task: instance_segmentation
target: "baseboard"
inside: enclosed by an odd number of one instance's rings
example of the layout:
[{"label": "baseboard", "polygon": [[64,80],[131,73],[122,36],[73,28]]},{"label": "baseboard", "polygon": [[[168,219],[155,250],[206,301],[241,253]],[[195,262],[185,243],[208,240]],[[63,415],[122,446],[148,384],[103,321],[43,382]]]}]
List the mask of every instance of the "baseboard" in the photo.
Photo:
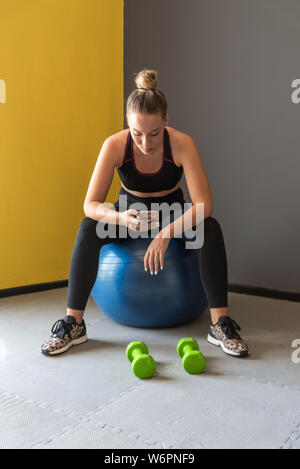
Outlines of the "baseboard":
[{"label": "baseboard", "polygon": [[300,302],[300,293],[268,289],[259,287],[246,286],[234,284],[229,284],[228,289],[229,292],[251,295],[276,299],[281,299],[296,302]]},{"label": "baseboard", "polygon": [[59,288],[67,287],[68,285],[68,280],[60,280],[62,281],[48,282],[39,284],[35,284],[5,289],[0,290],[0,298],[11,296],[27,294],[28,293],[32,293],[40,291],[49,290]]},{"label": "baseboard", "polygon": [[[275,290],[268,289],[259,287],[252,287],[234,284],[228,284],[228,291],[230,292],[251,295],[271,298],[276,299],[281,299],[296,302],[300,302],[300,293]],[[68,286],[68,278],[66,280],[23,286],[5,289],[0,290],[0,298],[11,296],[19,295],[23,295],[23,294],[66,287]]]}]

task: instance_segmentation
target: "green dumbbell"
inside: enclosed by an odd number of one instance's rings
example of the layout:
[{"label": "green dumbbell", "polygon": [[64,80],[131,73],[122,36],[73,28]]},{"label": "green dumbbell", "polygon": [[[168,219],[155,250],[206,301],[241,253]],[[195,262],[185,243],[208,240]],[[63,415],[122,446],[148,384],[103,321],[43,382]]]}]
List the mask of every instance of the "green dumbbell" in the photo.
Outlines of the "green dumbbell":
[{"label": "green dumbbell", "polygon": [[177,351],[179,355],[182,359],[182,363],[183,367],[188,373],[193,374],[201,373],[205,370],[206,366],[206,360],[203,354],[199,350],[199,346],[197,342],[192,338],[182,338],[177,345]]},{"label": "green dumbbell", "polygon": [[156,363],[154,359],[148,354],[148,350],[147,345],[140,341],[134,341],[129,343],[126,349],[126,355],[130,362],[132,362],[132,371],[137,377],[142,379],[151,377],[154,373],[156,369]]}]

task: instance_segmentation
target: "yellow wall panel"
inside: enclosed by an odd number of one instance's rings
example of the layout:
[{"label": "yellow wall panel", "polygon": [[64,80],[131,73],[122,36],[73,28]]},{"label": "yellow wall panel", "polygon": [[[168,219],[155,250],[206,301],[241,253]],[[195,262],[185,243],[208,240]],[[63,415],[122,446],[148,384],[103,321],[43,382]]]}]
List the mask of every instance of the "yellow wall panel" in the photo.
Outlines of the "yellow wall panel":
[{"label": "yellow wall panel", "polygon": [[[84,215],[83,203],[93,169],[104,139],[123,128],[123,0],[0,0],[0,75],[2,95],[5,87],[6,102],[0,102],[0,147],[1,169],[0,173],[1,251],[0,289],[60,280],[68,278],[69,264],[78,227]],[[107,201],[113,202],[120,187],[119,180],[116,173]]]}]

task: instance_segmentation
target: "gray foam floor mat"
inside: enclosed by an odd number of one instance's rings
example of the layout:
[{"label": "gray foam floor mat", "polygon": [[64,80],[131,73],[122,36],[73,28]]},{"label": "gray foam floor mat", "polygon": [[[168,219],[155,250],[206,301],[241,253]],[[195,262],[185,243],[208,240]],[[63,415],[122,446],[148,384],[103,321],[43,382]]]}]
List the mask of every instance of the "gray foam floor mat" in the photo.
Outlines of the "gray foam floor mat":
[{"label": "gray foam floor mat", "polygon": [[[116,323],[102,313],[90,298],[85,315],[89,342],[71,348],[66,353],[53,357],[44,356],[40,351],[40,345],[49,335],[52,324],[65,313],[66,288],[54,290],[10,297],[1,300],[0,317],[0,448],[107,448],[111,449],[152,448],[172,449],[201,448],[300,448],[300,364],[292,360],[292,342],[300,337],[300,303],[229,293],[229,313],[242,328],[240,333],[250,347],[250,356],[245,359],[238,359],[224,354],[221,349],[208,343],[206,339],[209,322],[208,309],[193,323],[180,327],[164,329],[150,329],[132,328]],[[157,364],[156,372],[152,378],[143,381],[135,377],[125,353],[126,345],[133,340],[141,340],[146,343]],[[195,337],[207,361],[207,368],[202,375],[189,375],[183,368],[176,350],[177,341],[183,337]]]}]

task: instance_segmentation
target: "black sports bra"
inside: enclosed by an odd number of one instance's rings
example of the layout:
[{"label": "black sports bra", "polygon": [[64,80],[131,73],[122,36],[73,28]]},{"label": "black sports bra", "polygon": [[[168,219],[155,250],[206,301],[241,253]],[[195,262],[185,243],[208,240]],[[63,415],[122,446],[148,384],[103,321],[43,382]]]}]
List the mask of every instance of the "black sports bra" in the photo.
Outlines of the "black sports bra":
[{"label": "black sports bra", "polygon": [[120,178],[125,187],[130,190],[142,192],[157,192],[172,189],[181,179],[183,172],[183,166],[178,167],[174,162],[171,148],[169,134],[166,128],[164,130],[163,144],[164,148],[162,164],[160,169],[154,173],[141,173],[136,167],[133,154],[133,140],[129,129],[128,133],[124,155],[123,159],[122,166],[116,168]]}]

